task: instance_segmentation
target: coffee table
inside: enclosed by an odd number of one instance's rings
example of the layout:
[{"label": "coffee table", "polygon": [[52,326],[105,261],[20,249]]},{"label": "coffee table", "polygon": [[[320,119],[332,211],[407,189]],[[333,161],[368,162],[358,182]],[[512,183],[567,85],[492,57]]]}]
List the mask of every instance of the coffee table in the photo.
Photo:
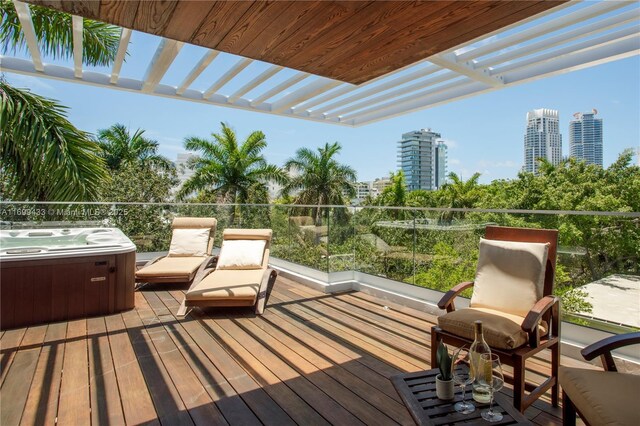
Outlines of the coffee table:
[{"label": "coffee table", "polygon": [[[438,369],[402,374],[391,377],[391,381],[417,424],[422,425],[453,425],[458,424],[487,426],[492,424],[482,419],[480,412],[487,408],[489,404],[480,404],[474,401],[477,409],[471,414],[462,414],[455,411],[454,403],[461,400],[460,386],[456,386],[456,392],[454,400],[444,401],[437,398],[435,390],[435,378],[439,373]],[[505,395],[497,392],[494,397],[493,409],[501,411],[504,417],[497,425],[533,425],[530,421],[515,408]],[[471,400],[470,386],[467,386],[466,399]]]}]

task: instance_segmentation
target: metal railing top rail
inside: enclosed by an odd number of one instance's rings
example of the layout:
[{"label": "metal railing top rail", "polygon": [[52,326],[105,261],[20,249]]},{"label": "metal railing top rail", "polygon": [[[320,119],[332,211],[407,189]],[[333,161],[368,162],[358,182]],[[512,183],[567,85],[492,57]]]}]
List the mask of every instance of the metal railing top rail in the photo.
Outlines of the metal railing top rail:
[{"label": "metal railing top rail", "polygon": [[179,202],[118,202],[82,201],[24,201],[0,200],[0,206],[10,204],[35,205],[120,205],[153,206],[169,206],[192,207],[204,206],[211,207],[229,207],[233,206],[262,207],[301,208],[336,208],[359,209],[375,209],[417,211],[450,212],[481,213],[516,214],[566,215],[599,216],[613,216],[635,218],[640,218],[640,212],[600,211],[547,210],[505,209],[465,208],[427,207],[410,207],[362,205],[325,205],[303,204],[288,204],[232,203],[201,203]]}]

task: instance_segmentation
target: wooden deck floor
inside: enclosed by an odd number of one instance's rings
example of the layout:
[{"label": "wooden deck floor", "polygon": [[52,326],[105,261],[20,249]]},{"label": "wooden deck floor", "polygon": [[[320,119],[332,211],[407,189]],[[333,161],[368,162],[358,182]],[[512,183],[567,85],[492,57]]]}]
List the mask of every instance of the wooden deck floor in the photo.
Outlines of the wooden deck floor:
[{"label": "wooden deck floor", "polygon": [[[1,334],[0,423],[4,426],[23,424],[69,425],[126,424],[199,425],[222,424],[242,425],[333,424],[357,425],[414,424],[388,378],[397,373],[429,369],[429,329],[436,318],[423,312],[390,303],[360,292],[326,295],[279,276],[264,316],[256,317],[239,310],[194,311],[184,320],[178,321],[174,315],[182,298],[182,290],[156,286],[136,293],[136,309],[121,314],[5,331]],[[561,412],[543,401],[539,401],[525,413],[536,424],[559,424]],[[548,363],[540,358],[530,373],[535,378],[539,372],[548,370]],[[562,364],[577,364],[572,360],[563,358]]]}]

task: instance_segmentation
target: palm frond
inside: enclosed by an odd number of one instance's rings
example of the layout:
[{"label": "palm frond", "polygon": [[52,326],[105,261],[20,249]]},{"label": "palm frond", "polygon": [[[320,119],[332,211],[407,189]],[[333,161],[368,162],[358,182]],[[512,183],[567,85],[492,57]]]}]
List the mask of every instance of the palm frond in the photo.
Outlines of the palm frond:
[{"label": "palm frond", "polygon": [[0,159],[7,177],[11,180],[15,199],[62,201],[79,201],[92,200],[98,198],[100,185],[108,178],[103,160],[99,157],[100,147],[88,134],[75,128],[65,117],[65,108],[54,101],[31,93],[25,90],[15,89],[0,80],[0,96],[2,100],[0,107]]},{"label": "palm frond", "polygon": [[[55,59],[70,59],[73,54],[72,18],[69,14],[38,6],[29,5],[35,33],[42,53]],[[121,31],[119,27],[88,19],[84,19],[83,32],[83,63],[92,66],[107,66],[113,63],[118,47]],[[7,0],[0,0],[0,12],[2,19],[0,23],[0,47],[3,52],[14,51],[26,51],[26,42],[17,13],[12,3]]]}]

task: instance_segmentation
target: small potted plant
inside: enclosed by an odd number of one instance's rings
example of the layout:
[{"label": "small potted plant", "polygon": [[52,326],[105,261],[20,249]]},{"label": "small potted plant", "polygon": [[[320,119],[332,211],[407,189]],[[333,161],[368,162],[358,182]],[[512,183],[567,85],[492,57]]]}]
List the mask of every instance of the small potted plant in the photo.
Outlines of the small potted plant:
[{"label": "small potted plant", "polygon": [[454,398],[454,384],[452,376],[452,358],[442,340],[440,340],[438,346],[436,356],[438,366],[440,373],[436,377],[436,396],[442,400],[450,400]]}]

